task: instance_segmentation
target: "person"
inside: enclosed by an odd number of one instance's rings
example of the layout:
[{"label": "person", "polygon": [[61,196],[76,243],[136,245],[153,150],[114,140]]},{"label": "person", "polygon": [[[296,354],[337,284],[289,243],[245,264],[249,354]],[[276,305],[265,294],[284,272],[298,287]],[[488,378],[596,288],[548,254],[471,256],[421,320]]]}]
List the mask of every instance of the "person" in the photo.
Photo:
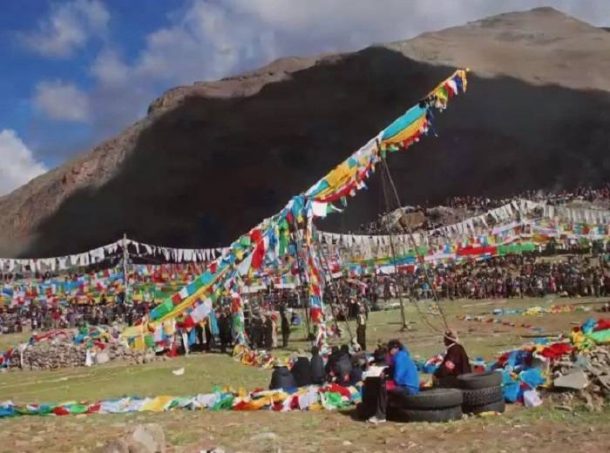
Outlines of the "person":
[{"label": "person", "polygon": [[364,370],[366,366],[367,362],[366,356],[363,354],[359,354],[352,357],[352,369],[350,375],[350,385],[354,386],[363,381]]},{"label": "person", "polygon": [[331,351],[328,357],[325,367],[325,373],[327,377],[327,380],[330,381],[332,377],[332,370],[334,369],[335,365],[339,358],[339,348],[336,346],[332,346]]},{"label": "person", "polygon": [[281,389],[286,390],[296,388],[297,386],[293,376],[286,366],[276,365],[272,374],[271,381],[269,387],[270,390],[274,390]]},{"label": "person", "polygon": [[434,373],[434,378],[438,386],[446,387],[450,387],[454,386],[457,376],[472,372],[469,358],[464,348],[459,342],[456,331],[449,330],[444,333],[444,343],[446,347],[446,352],[443,361]]},{"label": "person", "polygon": [[287,347],[290,334],[290,324],[286,314],[285,306],[280,307],[281,324],[282,344],[283,349]]},{"label": "person", "polygon": [[335,363],[331,371],[331,375],[334,379],[336,383],[342,386],[349,386],[352,372],[352,366],[351,357],[349,353],[349,347],[346,345],[342,345],[340,349],[338,354],[338,358]]},{"label": "person", "polygon": [[[221,311],[218,318],[218,327],[219,335],[221,346],[221,353],[226,353],[226,347],[232,343],[231,334],[231,328],[230,319],[229,315],[225,311]],[[208,344],[212,342],[213,335],[208,336]]]},{"label": "person", "polygon": [[298,314],[294,311],[292,311],[291,316],[290,324],[293,326],[297,327],[301,325],[301,320]]},{"label": "person", "polygon": [[307,357],[303,356],[299,356],[294,364],[290,370],[295,382],[297,387],[302,387],[312,385],[311,366],[310,361]]},{"label": "person", "polygon": [[264,347],[267,351],[271,351],[273,348],[273,344],[274,324],[271,318],[270,314],[264,317],[263,325],[264,335]]},{"label": "person", "polygon": [[313,346],[311,351],[312,355],[310,363],[311,369],[311,379],[313,384],[318,385],[322,385],[325,380],[325,373],[323,360],[319,353],[319,349],[317,346]]},{"label": "person", "polygon": [[389,375],[390,379],[382,379],[382,385],[379,386],[376,397],[376,402],[375,415],[369,418],[368,422],[375,424],[382,423],[386,421],[387,406],[389,397],[396,398],[402,395],[414,395],[419,393],[419,377],[416,365],[411,358],[407,349],[398,340],[394,339],[389,341],[387,346],[391,361],[391,365]]},{"label": "person", "polygon": [[[204,323],[206,325],[202,326],[200,322],[201,334],[201,339],[202,349],[207,352],[211,351],[213,344],[213,336],[211,328],[211,317]],[[219,324],[224,322],[224,315],[221,316],[217,321]],[[205,342],[204,339],[204,333],[205,335]],[[222,342],[221,347],[222,349]]]},{"label": "person", "polygon": [[263,328],[262,321],[260,316],[254,316],[252,321],[251,330],[251,338],[252,347],[255,349],[262,347],[263,333]]},{"label": "person", "polygon": [[357,317],[357,328],[356,330],[357,342],[360,346],[361,350],[366,351],[366,316],[364,307],[360,306],[359,313]]}]

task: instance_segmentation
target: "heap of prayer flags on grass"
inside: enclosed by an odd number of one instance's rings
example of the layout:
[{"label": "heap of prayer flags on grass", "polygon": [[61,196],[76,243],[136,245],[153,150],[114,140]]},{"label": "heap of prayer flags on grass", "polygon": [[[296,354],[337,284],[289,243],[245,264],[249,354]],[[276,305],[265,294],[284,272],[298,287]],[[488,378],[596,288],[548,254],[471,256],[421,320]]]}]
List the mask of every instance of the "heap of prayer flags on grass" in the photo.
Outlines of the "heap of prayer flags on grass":
[{"label": "heap of prayer flags on grass", "polygon": [[289,390],[258,390],[248,393],[242,389],[238,390],[217,388],[211,393],[185,397],[166,396],[146,397],[126,397],[118,399],[92,402],[70,401],[59,403],[33,404],[16,404],[10,401],[0,403],[0,418],[30,415],[54,415],[58,416],[88,414],[120,414],[138,412],[162,412],[181,409],[190,410],[210,410],[214,411],[227,410],[244,411],[271,410],[281,412],[300,410],[335,410],[350,407],[361,400],[359,389],[355,387],[343,387],[333,383],[322,387],[312,386]]}]

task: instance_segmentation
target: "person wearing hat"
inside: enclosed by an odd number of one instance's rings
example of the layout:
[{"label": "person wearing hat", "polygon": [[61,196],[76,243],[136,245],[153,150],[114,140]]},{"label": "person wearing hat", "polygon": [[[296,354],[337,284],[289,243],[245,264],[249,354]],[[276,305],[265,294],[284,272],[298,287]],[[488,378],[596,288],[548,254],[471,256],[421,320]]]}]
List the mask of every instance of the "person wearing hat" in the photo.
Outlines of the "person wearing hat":
[{"label": "person wearing hat", "polygon": [[444,343],[446,347],[446,351],[444,359],[434,374],[434,378],[438,386],[454,386],[456,377],[471,372],[471,367],[469,358],[464,348],[460,343],[456,331],[449,330],[444,333]]}]

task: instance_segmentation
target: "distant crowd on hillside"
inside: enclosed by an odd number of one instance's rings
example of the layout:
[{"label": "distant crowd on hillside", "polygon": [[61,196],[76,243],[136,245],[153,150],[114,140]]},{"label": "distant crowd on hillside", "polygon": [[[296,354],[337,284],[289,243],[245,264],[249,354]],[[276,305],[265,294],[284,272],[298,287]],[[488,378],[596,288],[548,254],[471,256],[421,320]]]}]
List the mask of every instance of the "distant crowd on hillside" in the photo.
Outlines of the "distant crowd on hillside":
[{"label": "distant crowd on hillside", "polygon": [[[438,207],[428,203],[404,208],[405,212],[422,212],[425,219],[422,225],[413,230],[427,230],[440,227],[450,223],[457,222],[464,219],[464,215],[469,216],[475,216],[508,204],[519,199],[524,199],[540,202],[544,201],[554,206],[580,201],[610,205],[610,182],[596,188],[583,186],[569,191],[565,190],[554,192],[539,190],[532,190],[526,191],[509,198],[493,198],[481,196],[456,196],[446,199],[442,205],[443,206],[460,212],[459,217],[448,216],[444,222],[432,213]],[[359,233],[367,234],[387,234],[387,228],[383,222],[383,214],[379,214],[378,218],[366,224],[361,225]]]}]

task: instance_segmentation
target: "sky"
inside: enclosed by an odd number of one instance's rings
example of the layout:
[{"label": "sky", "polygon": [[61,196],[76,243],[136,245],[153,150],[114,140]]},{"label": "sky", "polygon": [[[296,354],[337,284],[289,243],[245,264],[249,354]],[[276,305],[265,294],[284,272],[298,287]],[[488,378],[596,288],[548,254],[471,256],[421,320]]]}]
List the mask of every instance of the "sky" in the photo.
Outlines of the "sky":
[{"label": "sky", "polygon": [[325,52],[357,50],[372,44],[411,38],[423,32],[441,29],[503,12],[551,6],[597,26],[610,26],[610,0],[306,0],[2,0],[0,20],[0,195],[8,193],[31,179],[116,134],[144,115],[150,102],[171,87],[196,81],[213,80],[258,67],[284,56],[309,55]]}]

